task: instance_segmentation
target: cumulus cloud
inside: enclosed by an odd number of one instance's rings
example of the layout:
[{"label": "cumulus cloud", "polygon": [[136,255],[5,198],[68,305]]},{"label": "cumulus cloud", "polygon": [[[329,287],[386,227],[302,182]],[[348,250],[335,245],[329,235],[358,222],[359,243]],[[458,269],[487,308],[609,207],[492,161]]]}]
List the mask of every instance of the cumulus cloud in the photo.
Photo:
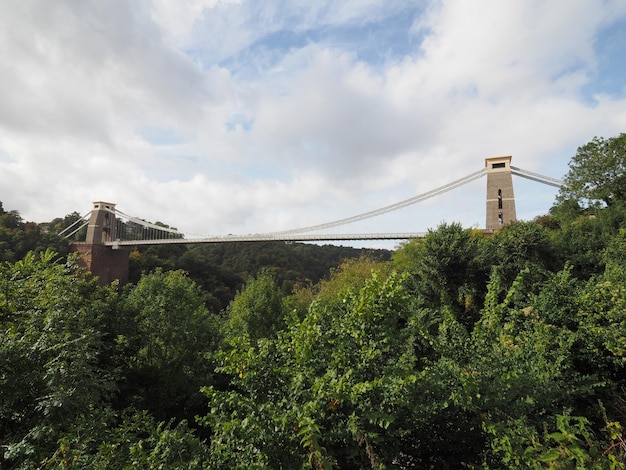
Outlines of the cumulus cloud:
[{"label": "cumulus cloud", "polygon": [[[613,136],[626,128],[625,78],[617,73],[610,82],[621,81],[622,87],[604,88],[607,56],[617,50],[606,45],[603,33],[626,23],[626,5],[620,1],[555,1],[469,2],[458,0],[432,1],[419,8],[402,1],[294,1],[196,0],[183,4],[167,0],[84,2],[27,0],[0,4],[0,85],[4,91],[0,107],[0,195],[5,208],[17,209],[29,220],[44,221],[74,211],[87,211],[92,200],[109,199],[126,212],[198,233],[247,233],[286,229],[346,217],[413,196],[480,169],[485,157],[511,153],[517,166],[562,177],[576,148],[596,135]],[[405,231],[406,227],[393,227],[398,219],[412,219],[420,232],[446,219],[482,224],[484,182],[413,209],[412,215],[367,222],[368,231]],[[536,189],[525,201],[518,192],[518,213],[532,216],[548,209],[555,191]]]}]

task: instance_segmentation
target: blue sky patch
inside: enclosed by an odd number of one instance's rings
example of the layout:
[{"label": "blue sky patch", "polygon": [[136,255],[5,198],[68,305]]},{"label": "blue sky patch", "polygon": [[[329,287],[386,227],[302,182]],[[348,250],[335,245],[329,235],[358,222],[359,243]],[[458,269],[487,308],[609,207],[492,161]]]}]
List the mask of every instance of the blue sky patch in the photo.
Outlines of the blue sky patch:
[{"label": "blue sky patch", "polygon": [[622,97],[626,95],[626,19],[614,24],[608,28],[600,31],[595,41],[594,48],[597,53],[597,67],[593,74],[593,80],[583,88],[583,92],[587,100],[593,100],[593,95],[600,94],[605,94],[614,98],[618,97]]},{"label": "blue sky patch", "polygon": [[137,130],[136,133],[149,143],[156,146],[161,146],[176,145],[184,143],[185,141],[175,129],[171,128],[163,128],[159,127],[145,126]]}]

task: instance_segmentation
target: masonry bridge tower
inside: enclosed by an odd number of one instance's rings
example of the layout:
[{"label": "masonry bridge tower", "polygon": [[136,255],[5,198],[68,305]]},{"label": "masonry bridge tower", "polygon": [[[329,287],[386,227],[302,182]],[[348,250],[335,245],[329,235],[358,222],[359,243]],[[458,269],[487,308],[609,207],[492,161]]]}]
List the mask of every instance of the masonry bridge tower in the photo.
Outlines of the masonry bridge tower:
[{"label": "masonry bridge tower", "polygon": [[500,229],[504,225],[516,221],[516,212],[512,178],[511,163],[511,156],[501,156],[497,157],[486,158],[485,163],[487,175],[486,214],[486,222],[485,229],[488,231],[494,231]]},{"label": "masonry bridge tower", "polygon": [[100,284],[108,284],[117,279],[122,283],[127,282],[129,273],[129,250],[123,249],[116,249],[104,243],[115,241],[117,237],[116,231],[117,225],[115,209],[115,204],[101,201],[93,202],[93,207],[87,228],[86,241],[81,243],[72,243],[72,249],[79,254],[80,264],[98,278]]}]

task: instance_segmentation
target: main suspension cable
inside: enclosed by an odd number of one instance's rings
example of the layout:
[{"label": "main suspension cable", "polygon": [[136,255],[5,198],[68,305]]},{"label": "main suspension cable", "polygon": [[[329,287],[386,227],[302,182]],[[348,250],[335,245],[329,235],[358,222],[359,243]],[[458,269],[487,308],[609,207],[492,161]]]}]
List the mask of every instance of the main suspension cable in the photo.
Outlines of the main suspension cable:
[{"label": "main suspension cable", "polygon": [[512,166],[511,167],[511,173],[534,181],[558,188],[564,185],[566,183],[562,180],[543,175],[533,172]]},{"label": "main suspension cable", "polygon": [[484,168],[438,188],[402,201],[374,210],[357,215],[321,224],[272,233],[284,235],[301,233],[321,230],[351,223],[367,219],[412,205],[464,185],[470,182],[480,178],[486,174],[487,170]]},{"label": "main suspension cable", "polygon": [[[70,225],[62,230],[58,233],[59,236],[63,236],[64,234],[70,230],[75,226],[80,223],[87,220],[87,218],[91,213],[91,211],[82,216]],[[80,230],[81,226],[80,228],[74,231],[68,235],[65,235],[65,238],[68,238],[72,236],[76,231]]]}]

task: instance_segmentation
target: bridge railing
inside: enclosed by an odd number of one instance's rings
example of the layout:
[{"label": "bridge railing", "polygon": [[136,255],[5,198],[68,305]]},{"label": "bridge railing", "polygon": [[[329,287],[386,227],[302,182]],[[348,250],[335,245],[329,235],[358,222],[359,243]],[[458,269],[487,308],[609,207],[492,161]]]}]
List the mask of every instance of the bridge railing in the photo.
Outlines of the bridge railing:
[{"label": "bridge railing", "polygon": [[239,235],[229,235],[198,238],[153,239],[131,240],[119,240],[103,243],[106,245],[116,248],[128,246],[140,246],[160,244],[182,244],[215,243],[252,242],[275,241],[298,242],[331,241],[381,240],[406,240],[426,237],[426,232],[406,232],[404,233],[378,233],[346,234],[278,234],[274,233]]}]

